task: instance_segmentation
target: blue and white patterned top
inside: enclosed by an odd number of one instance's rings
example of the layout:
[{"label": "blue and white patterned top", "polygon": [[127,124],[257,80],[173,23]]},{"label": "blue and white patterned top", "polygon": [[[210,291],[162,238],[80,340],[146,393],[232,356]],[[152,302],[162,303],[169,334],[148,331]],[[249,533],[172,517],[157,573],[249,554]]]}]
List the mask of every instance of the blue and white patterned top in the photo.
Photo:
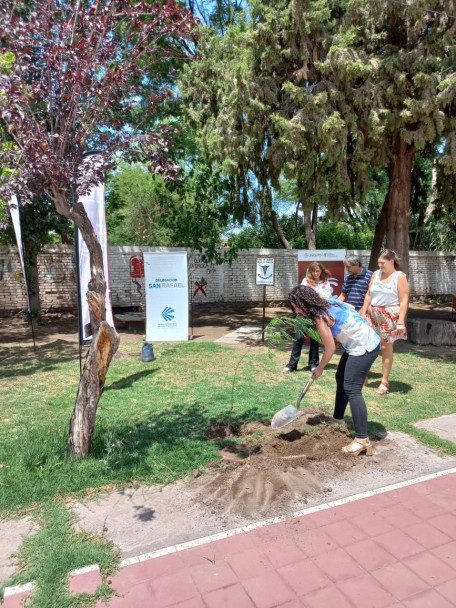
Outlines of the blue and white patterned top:
[{"label": "blue and white patterned top", "polygon": [[328,312],[335,321],[334,325],[330,329],[333,336],[343,347],[349,355],[360,356],[372,351],[380,344],[380,338],[352,306],[340,301],[335,298],[328,298],[327,301],[329,305]]}]

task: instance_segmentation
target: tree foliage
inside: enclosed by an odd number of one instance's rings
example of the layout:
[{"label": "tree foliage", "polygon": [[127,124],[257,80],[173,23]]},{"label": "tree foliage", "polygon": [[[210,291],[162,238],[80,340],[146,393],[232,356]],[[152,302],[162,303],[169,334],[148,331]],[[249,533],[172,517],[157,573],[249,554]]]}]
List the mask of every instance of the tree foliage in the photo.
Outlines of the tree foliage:
[{"label": "tree foliage", "polygon": [[[156,72],[162,73],[166,64],[172,70],[174,58],[186,59],[169,40],[191,37],[196,22],[187,10],[173,0],[155,3],[112,0],[84,2],[80,0],[36,0],[27,4],[27,10],[14,0],[4,0],[0,6],[0,37],[4,50],[15,57],[11,69],[0,71],[0,106],[1,118],[15,144],[0,148],[0,162],[4,168],[0,183],[0,198],[7,202],[13,194],[18,194],[22,203],[32,203],[34,194],[46,194],[53,203],[58,213],[75,222],[86,242],[90,256],[91,278],[87,292],[93,337],[82,377],[70,426],[69,454],[77,458],[86,456],[93,436],[96,411],[110,361],[118,346],[119,337],[106,321],[105,298],[106,288],[101,247],[79,197],[98,184],[121,152],[127,152],[130,158],[148,158],[151,170],[160,175],[172,176],[179,168],[167,158],[167,150],[171,143],[171,129],[166,125],[147,132],[145,116],[153,116],[162,100],[170,94],[169,90],[143,86],[146,81],[160,85],[163,79],[155,79]],[[98,155],[84,156],[89,150],[98,151]]]},{"label": "tree foliage", "polygon": [[438,12],[419,0],[413,6],[382,0],[342,0],[331,3],[321,0],[251,0],[250,19],[230,29],[221,37],[208,33],[199,46],[203,59],[188,68],[182,82],[191,118],[201,129],[201,140],[206,154],[221,161],[236,180],[239,216],[248,218],[253,208],[264,218],[274,218],[271,190],[279,187],[281,177],[296,178],[298,202],[307,218],[308,242],[314,237],[318,210],[324,205],[334,218],[360,205],[373,185],[372,174],[386,170],[389,186],[384,207],[384,231],[376,234],[381,243],[386,231],[387,245],[399,251],[407,268],[412,170],[414,155],[430,145],[445,147],[437,166],[443,182],[440,197],[448,196],[455,169],[455,109],[456,51],[453,43],[456,27],[452,1],[438,3]]}]

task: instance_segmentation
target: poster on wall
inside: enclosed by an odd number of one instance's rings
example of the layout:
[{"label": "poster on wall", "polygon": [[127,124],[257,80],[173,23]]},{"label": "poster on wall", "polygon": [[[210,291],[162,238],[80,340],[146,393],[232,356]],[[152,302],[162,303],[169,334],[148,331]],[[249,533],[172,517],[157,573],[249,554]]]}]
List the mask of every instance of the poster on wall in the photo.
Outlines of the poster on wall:
[{"label": "poster on wall", "polygon": [[189,319],[188,294],[187,252],[144,252],[145,287],[146,293],[146,342],[161,341],[188,341]]},{"label": "poster on wall", "polygon": [[340,295],[343,283],[345,271],[344,263],[346,255],[346,249],[331,249],[327,250],[298,250],[298,280],[300,284],[305,276],[308,268],[312,262],[319,262],[328,269],[331,275],[329,281],[333,290],[333,296],[336,297]]}]

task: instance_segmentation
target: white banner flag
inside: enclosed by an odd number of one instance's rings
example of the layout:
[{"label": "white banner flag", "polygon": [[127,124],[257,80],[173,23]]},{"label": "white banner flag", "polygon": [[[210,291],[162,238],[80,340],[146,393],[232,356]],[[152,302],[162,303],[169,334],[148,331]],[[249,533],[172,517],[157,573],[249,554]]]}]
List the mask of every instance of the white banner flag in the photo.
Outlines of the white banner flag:
[{"label": "white banner flag", "polygon": [[146,297],[146,341],[188,341],[189,314],[188,305],[188,285],[187,252],[168,252],[164,253],[144,252],[144,262]]},{"label": "white banner flag", "polygon": [[9,204],[9,209],[10,215],[14,229],[19,253],[22,271],[24,280],[25,292],[27,301],[27,305],[29,314],[31,314],[31,308],[27,282],[27,278],[25,266],[25,262],[22,241],[19,208],[17,197],[13,195]]},{"label": "white banner flag", "polygon": [[[114,324],[111,303],[111,296],[109,276],[108,251],[105,206],[105,188],[103,182],[97,186],[92,188],[88,194],[80,197],[78,202],[82,203],[89,218],[102,248],[104,272],[106,284],[106,320],[114,328]],[[80,304],[82,332],[82,340],[87,342],[91,337],[91,332],[89,308],[86,297],[89,282],[91,278],[89,251],[79,231],[78,240],[78,254],[80,289]]]}]

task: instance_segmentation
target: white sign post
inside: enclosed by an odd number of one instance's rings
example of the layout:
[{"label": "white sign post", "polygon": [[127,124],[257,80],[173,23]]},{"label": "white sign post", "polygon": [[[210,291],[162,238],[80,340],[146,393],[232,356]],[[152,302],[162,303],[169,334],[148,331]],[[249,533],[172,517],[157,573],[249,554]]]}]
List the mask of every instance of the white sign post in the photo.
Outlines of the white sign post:
[{"label": "white sign post", "polygon": [[146,298],[146,342],[159,341],[188,341],[189,314],[188,307],[188,287],[187,252],[144,252],[144,263]]},{"label": "white sign post", "polygon": [[264,343],[265,318],[266,298],[266,285],[274,285],[274,258],[257,258],[256,269],[256,285],[263,285],[263,307],[262,330],[262,342]]},{"label": "white sign post", "polygon": [[257,258],[256,269],[256,285],[274,285],[274,258]]}]

